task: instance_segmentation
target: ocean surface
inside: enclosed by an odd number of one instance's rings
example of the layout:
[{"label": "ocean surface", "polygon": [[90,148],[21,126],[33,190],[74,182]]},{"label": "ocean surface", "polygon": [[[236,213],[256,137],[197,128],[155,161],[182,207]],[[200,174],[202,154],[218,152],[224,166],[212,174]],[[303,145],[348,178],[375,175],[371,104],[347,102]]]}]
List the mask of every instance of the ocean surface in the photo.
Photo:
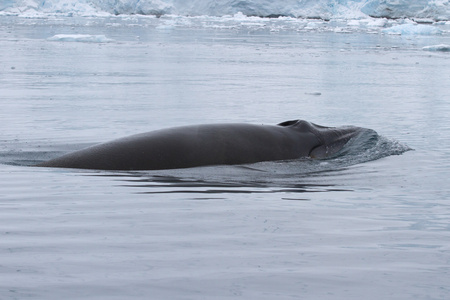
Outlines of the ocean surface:
[{"label": "ocean surface", "polygon": [[[413,21],[380,19],[328,21],[285,18],[272,19],[250,18],[240,14],[228,17],[131,16],[81,17],[54,16],[35,18],[0,16],[0,299],[448,299],[450,274],[450,38],[448,21],[417,26]],[[374,129],[384,138],[370,149],[352,151],[342,157],[326,160],[304,160],[237,166],[219,166],[168,171],[116,172],[39,168],[31,165],[92,144],[141,132],[181,125],[230,122],[273,124],[300,118],[324,126],[354,125]]]}]

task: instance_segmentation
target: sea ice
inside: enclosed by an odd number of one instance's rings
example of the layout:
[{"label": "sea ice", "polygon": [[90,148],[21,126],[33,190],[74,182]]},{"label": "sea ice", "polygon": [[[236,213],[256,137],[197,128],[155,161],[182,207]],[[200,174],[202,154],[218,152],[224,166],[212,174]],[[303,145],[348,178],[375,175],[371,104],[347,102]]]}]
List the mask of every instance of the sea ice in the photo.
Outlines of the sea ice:
[{"label": "sea ice", "polygon": [[401,24],[403,25],[399,25],[384,29],[381,31],[384,33],[396,35],[435,35],[443,33],[441,32],[443,31],[438,28],[430,25],[410,24]]},{"label": "sea ice", "polygon": [[432,45],[423,47],[422,49],[426,51],[431,51],[446,52],[450,52],[450,45],[442,44],[438,44],[440,45]]},{"label": "sea ice", "polygon": [[96,35],[76,34],[57,34],[47,39],[50,41],[74,42],[82,42],[101,43],[112,42],[113,40],[109,38],[108,38],[104,35]]}]

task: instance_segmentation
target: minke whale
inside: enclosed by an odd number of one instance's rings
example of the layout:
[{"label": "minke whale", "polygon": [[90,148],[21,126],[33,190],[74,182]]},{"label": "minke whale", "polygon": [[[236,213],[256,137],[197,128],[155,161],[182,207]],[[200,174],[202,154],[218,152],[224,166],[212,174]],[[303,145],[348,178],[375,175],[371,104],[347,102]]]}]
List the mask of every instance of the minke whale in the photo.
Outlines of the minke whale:
[{"label": "minke whale", "polygon": [[293,120],[274,125],[260,125],[240,123],[191,125],[158,130],[126,137],[85,148],[39,164],[36,166],[45,167],[108,170],[154,170],[186,168],[215,165],[230,165],[247,164],[266,161],[291,160],[306,157],[321,159],[331,157],[339,152],[349,140],[363,132],[371,129],[352,126],[338,127],[327,127],[318,125],[302,120]]}]

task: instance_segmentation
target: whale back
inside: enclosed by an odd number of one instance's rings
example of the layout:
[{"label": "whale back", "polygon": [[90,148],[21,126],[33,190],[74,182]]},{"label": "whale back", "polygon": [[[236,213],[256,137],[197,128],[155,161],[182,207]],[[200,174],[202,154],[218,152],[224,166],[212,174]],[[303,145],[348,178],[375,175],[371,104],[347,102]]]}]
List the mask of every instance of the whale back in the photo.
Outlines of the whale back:
[{"label": "whale back", "polygon": [[153,170],[196,167],[210,165],[223,165],[244,164],[267,161],[294,159],[307,156],[312,148],[318,145],[318,141],[315,135],[309,132],[305,134],[271,125],[233,124],[204,124],[163,129],[127,137],[96,145],[38,164],[42,167],[55,167],[110,170]]},{"label": "whale back", "polygon": [[244,164],[267,161],[298,159],[302,157],[321,158],[333,157],[356,135],[361,132],[362,128],[350,126],[344,127],[326,127],[300,120],[282,122],[278,126],[268,125],[236,124],[214,124],[194,125],[163,129],[131,136],[96,145],[55,158],[37,165],[43,167],[53,167],[106,170],[154,170],[197,167],[199,166]]}]

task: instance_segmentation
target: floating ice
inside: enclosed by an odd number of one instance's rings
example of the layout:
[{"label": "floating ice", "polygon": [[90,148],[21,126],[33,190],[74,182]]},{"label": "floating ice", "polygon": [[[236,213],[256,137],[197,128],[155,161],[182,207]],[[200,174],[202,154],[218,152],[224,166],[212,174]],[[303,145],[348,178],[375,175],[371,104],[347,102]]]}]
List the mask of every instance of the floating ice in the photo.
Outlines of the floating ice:
[{"label": "floating ice", "polygon": [[57,34],[47,39],[51,41],[73,42],[84,42],[97,43],[101,43],[112,42],[113,40],[108,38],[104,35],[96,35],[76,34]]},{"label": "floating ice", "polygon": [[442,32],[443,31],[436,27],[431,25],[409,24],[402,24],[404,25],[399,25],[384,29],[381,31],[384,33],[396,35],[434,35],[441,34]]},{"label": "floating ice", "polygon": [[422,49],[426,51],[431,51],[446,52],[450,52],[450,45],[442,44],[438,45],[434,45],[423,47]]},{"label": "floating ice", "polygon": [[375,18],[369,18],[367,19],[357,19],[349,20],[347,23],[348,26],[365,27],[382,27],[386,26],[387,22],[387,19],[383,18],[373,19]]}]

